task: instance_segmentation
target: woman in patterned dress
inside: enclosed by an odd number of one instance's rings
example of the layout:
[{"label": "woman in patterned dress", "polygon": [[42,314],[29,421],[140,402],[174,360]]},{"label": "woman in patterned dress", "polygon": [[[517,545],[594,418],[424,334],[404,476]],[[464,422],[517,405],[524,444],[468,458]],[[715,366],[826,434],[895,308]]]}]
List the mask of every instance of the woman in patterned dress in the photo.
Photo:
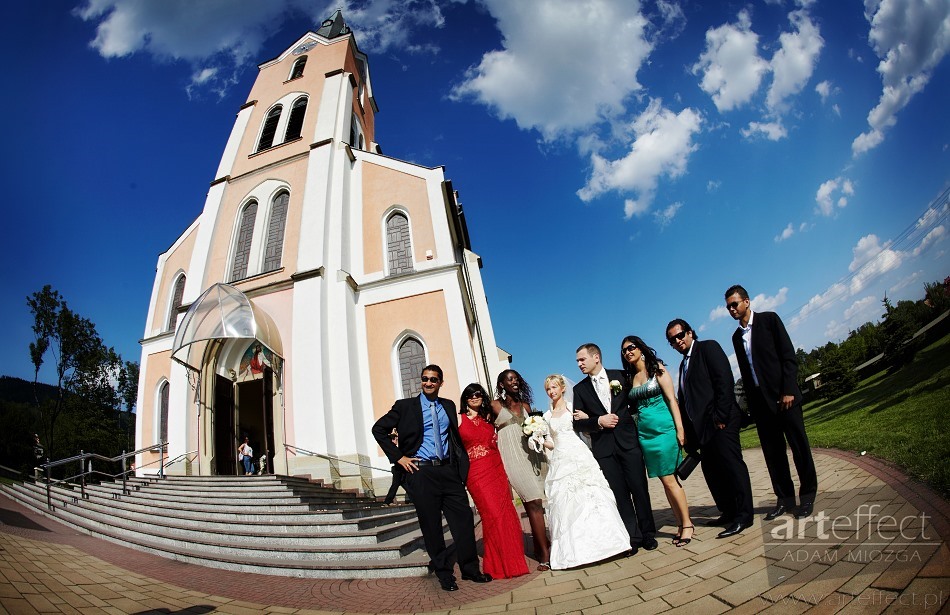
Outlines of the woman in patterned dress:
[{"label": "woman in patterned dress", "polygon": [[493,423],[495,418],[487,392],[478,383],[472,383],[463,390],[459,406],[461,413],[459,432],[470,461],[470,468],[466,485],[474,501],[481,520],[484,552],[483,559],[483,571],[495,578],[508,578],[523,575],[529,572],[524,553],[524,541],[520,519],[513,505],[511,491],[497,444],[497,436]]},{"label": "woman in patterned dress", "polygon": [[492,410],[496,418],[494,422],[498,435],[498,447],[511,485],[519,496],[527,513],[534,543],[534,555],[539,563],[537,570],[542,571],[550,570],[550,545],[546,531],[542,501],[544,497],[544,479],[541,462],[543,455],[530,449],[522,429],[522,425],[531,412],[532,390],[518,372],[509,369],[500,373],[496,382],[496,398],[492,403]]}]

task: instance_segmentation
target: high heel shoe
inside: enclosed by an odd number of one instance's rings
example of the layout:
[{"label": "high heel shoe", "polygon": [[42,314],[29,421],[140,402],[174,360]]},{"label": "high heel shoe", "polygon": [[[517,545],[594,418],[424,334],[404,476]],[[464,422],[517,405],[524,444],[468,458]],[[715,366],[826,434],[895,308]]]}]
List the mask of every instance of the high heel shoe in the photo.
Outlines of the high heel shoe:
[{"label": "high heel shoe", "polygon": [[682,526],[676,526],[678,527],[678,531],[673,538],[671,542],[674,546],[681,540],[683,528]]},{"label": "high heel shoe", "polygon": [[687,529],[694,530],[694,526],[690,525],[691,526],[684,526],[679,529],[681,529],[680,536],[673,542],[674,546],[679,548],[687,545],[691,542],[692,536],[692,532],[689,538],[682,538],[682,532]]}]

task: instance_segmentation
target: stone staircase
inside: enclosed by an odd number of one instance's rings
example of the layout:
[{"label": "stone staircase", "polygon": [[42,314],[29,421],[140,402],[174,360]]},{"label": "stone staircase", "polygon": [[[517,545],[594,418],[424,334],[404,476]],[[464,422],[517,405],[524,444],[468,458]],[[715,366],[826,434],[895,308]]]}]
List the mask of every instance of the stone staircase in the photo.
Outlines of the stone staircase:
[{"label": "stone staircase", "polygon": [[313,578],[379,578],[421,576],[427,574],[427,558],[412,504],[385,505],[372,498],[341,491],[298,477],[266,475],[262,476],[134,478],[127,481],[127,493],[122,493],[122,482],[87,485],[84,499],[79,489],[62,486],[52,487],[53,512],[48,509],[45,483],[26,483],[2,487],[3,494],[38,512],[84,532],[126,546],[181,561],[242,572]]}]

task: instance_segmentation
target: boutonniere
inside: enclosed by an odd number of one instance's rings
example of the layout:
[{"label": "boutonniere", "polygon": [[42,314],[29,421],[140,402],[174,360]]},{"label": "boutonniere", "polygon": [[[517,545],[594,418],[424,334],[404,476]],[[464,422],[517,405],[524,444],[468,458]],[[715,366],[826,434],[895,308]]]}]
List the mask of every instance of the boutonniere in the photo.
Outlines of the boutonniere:
[{"label": "boutonniere", "polygon": [[614,395],[618,394],[622,391],[622,387],[621,383],[617,380],[610,380],[609,385],[611,390]]}]

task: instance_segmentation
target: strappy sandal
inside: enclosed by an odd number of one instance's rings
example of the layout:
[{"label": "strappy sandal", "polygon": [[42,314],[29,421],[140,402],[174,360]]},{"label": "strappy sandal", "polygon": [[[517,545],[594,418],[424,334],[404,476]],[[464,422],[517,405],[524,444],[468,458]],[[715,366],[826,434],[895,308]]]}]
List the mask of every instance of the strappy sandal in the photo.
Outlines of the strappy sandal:
[{"label": "strappy sandal", "polygon": [[551,562],[540,562],[537,567],[537,571],[541,571],[542,572],[551,570],[550,563]]},{"label": "strappy sandal", "polygon": [[688,538],[682,538],[682,532],[686,529],[696,529],[691,525],[689,526],[683,526],[679,529],[681,530],[680,535],[673,541],[673,545],[679,548],[688,545],[691,541],[692,535]]},{"label": "strappy sandal", "polygon": [[673,538],[671,542],[674,546],[677,542],[681,540],[681,539],[683,528],[682,526],[676,526],[678,527],[678,531]]}]

